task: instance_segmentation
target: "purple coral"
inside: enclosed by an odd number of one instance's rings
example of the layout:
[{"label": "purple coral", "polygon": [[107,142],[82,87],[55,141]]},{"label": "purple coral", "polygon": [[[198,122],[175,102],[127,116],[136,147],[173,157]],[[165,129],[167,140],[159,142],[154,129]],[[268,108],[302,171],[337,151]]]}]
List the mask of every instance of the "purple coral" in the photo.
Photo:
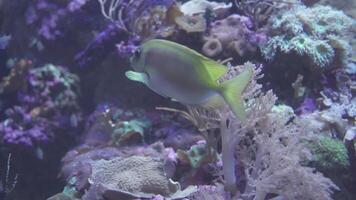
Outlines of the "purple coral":
[{"label": "purple coral", "polygon": [[12,145],[16,145],[28,147],[32,147],[40,144],[44,144],[50,141],[53,136],[53,132],[50,128],[50,125],[48,121],[44,119],[34,118],[21,107],[15,105],[15,107],[6,111],[6,115],[7,119],[0,124],[0,133],[3,143]]},{"label": "purple coral", "polygon": [[67,7],[70,12],[74,12],[80,9],[81,9],[81,7],[85,5],[89,0],[73,0],[69,2],[67,6]]},{"label": "purple coral", "polygon": [[63,30],[60,28],[65,18],[68,18],[69,15],[81,9],[81,7],[85,5],[89,0],[72,0],[65,4],[54,1],[42,0],[35,0],[32,6],[28,7],[25,14],[26,16],[26,21],[27,25],[33,25],[38,26],[38,31],[37,29],[38,34],[47,40],[53,40],[58,38],[58,37],[63,35]]},{"label": "purple coral", "polygon": [[310,98],[305,98],[303,102],[302,103],[299,108],[296,109],[296,112],[302,114],[306,114],[311,113],[316,110],[317,106],[316,108],[316,103],[314,99]]},{"label": "purple coral", "polygon": [[[58,21],[65,16],[65,9],[59,7],[56,3],[50,2],[48,2],[44,0],[36,0],[34,4],[27,9],[26,14],[26,21],[28,25],[37,24],[39,24],[39,28],[38,31],[39,35],[44,37],[44,38],[48,40],[52,40],[54,39],[62,33],[57,29]],[[43,15],[47,16],[42,18],[42,14]]]},{"label": "purple coral", "polygon": [[0,134],[3,143],[7,145],[15,145],[20,148],[23,147],[36,148],[53,141],[57,130],[67,130],[77,128],[81,119],[81,115],[78,103],[79,88],[77,86],[79,80],[78,77],[70,73],[62,67],[51,65],[46,65],[42,67],[33,69],[28,72],[25,83],[26,87],[19,91],[18,99],[19,105],[7,110],[5,117],[6,119],[0,123]]},{"label": "purple coral", "polygon": [[116,45],[116,46],[119,56],[124,57],[130,57],[135,51],[138,47],[139,46],[140,38],[137,36],[131,36],[127,42],[122,41]]},{"label": "purple coral", "polygon": [[106,29],[102,31],[88,44],[86,48],[75,55],[75,59],[78,64],[80,68],[85,68],[88,66],[98,66],[105,58],[108,54],[114,50],[115,50],[115,44],[127,40],[128,36],[129,36],[127,32],[113,25],[109,25]]},{"label": "purple coral", "polygon": [[50,116],[54,121],[58,127],[77,127],[80,120],[80,117],[78,101],[79,87],[78,89],[79,78],[75,75],[70,73],[65,69],[59,66],[49,65],[42,66],[44,67],[31,69],[27,78],[28,82],[27,89],[19,93],[19,101],[26,107],[33,112],[37,110],[39,115],[43,115]]}]

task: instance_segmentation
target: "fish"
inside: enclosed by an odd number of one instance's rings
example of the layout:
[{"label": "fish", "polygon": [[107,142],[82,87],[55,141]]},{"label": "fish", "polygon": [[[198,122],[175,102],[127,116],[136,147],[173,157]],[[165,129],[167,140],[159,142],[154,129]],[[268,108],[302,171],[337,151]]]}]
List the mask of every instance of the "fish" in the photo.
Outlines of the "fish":
[{"label": "fish", "polygon": [[206,57],[198,52],[183,45],[171,41],[160,39],[153,39],[145,42],[136,50],[130,58],[130,64],[133,69],[125,72],[126,77],[131,80],[143,83],[149,88],[158,94],[164,97],[170,98],[183,104],[193,106],[199,106],[207,108],[218,108],[226,103],[238,119],[242,121],[246,121],[246,115],[242,93],[252,78],[253,72],[252,67],[246,69],[237,76],[220,84],[217,80],[228,72],[228,68],[222,64]]}]

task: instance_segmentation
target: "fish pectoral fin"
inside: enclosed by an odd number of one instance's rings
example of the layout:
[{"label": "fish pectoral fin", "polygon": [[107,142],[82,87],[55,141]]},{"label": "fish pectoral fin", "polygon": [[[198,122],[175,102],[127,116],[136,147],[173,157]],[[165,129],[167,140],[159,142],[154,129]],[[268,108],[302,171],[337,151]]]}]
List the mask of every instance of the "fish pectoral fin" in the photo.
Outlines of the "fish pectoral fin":
[{"label": "fish pectoral fin", "polygon": [[125,72],[126,77],[129,79],[133,81],[141,82],[147,85],[148,80],[148,76],[144,73],[137,72],[133,71],[129,71]]}]

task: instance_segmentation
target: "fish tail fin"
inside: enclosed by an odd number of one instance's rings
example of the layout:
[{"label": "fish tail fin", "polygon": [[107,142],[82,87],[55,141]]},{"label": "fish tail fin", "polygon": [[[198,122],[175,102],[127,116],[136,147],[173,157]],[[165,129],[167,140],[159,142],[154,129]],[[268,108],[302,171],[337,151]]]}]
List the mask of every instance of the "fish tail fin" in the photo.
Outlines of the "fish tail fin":
[{"label": "fish tail fin", "polygon": [[246,114],[242,97],[242,93],[247,86],[251,79],[253,74],[253,70],[251,66],[244,71],[236,77],[222,83],[220,87],[220,91],[224,99],[229,106],[230,108],[233,112],[241,121],[245,121],[246,119]]}]

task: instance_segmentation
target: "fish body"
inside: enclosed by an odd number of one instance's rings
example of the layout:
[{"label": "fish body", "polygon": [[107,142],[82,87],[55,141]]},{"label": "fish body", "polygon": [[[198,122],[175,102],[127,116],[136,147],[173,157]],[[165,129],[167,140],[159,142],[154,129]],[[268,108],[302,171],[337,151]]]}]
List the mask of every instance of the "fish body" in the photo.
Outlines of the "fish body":
[{"label": "fish body", "polygon": [[225,101],[232,109],[237,116],[241,119],[245,119],[245,113],[243,107],[243,103],[241,99],[241,93],[248,83],[252,76],[252,69],[247,70],[237,77],[234,78],[221,84],[217,82],[218,78],[227,73],[227,68],[221,64],[214,61],[185,46],[170,41],[154,39],[146,42],[137,50],[131,60],[131,65],[135,71],[130,71],[126,72],[126,76],[132,80],[141,82],[145,84],[151,89],[162,96],[171,98],[186,105],[213,107],[220,105]]}]

